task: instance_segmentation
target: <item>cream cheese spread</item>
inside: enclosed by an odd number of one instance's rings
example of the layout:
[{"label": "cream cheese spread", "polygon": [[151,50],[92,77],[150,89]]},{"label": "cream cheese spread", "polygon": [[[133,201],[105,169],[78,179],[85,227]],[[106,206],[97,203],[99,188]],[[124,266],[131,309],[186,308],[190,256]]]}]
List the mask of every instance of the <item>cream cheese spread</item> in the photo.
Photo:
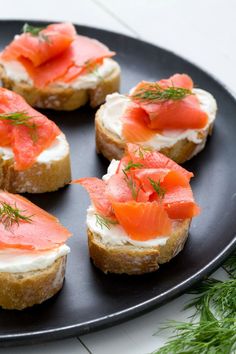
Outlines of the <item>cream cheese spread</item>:
[{"label": "cream cheese spread", "polygon": [[14,273],[23,272],[27,272],[45,269],[50,266],[58,259],[63,256],[67,255],[70,251],[70,247],[64,244],[59,247],[55,249],[42,251],[36,251],[11,248],[0,250],[0,272],[7,272]]},{"label": "cream cheese spread", "polygon": [[[119,65],[113,60],[109,58],[105,58],[102,64],[94,71],[90,73],[79,76],[70,82],[66,83],[62,81],[57,81],[51,84],[50,83],[50,87],[57,87],[79,89],[92,89],[96,87],[102,80],[111,75],[114,70],[119,69]],[[17,61],[8,61],[1,59],[0,64],[4,67],[6,74],[8,78],[17,82],[27,82],[27,84],[33,86],[33,82],[23,65]]]},{"label": "cream cheese spread", "polygon": [[[49,148],[45,149],[37,158],[37,162],[40,163],[46,163],[44,164],[50,163],[54,161],[58,161],[62,159],[69,154],[69,145],[63,133],[59,134]],[[0,147],[0,154],[3,160],[8,160],[13,158],[14,157],[13,150],[9,147]]]},{"label": "cream cheese spread", "polygon": [[[215,118],[217,109],[217,105],[215,100],[213,96],[209,93],[201,89],[193,89],[193,91],[197,96],[200,102],[201,109],[205,111],[208,115],[208,123],[205,128],[193,130],[194,129],[182,130],[166,130],[161,133],[163,134],[157,134],[151,139],[147,141],[138,143],[141,145],[151,147],[157,150],[167,147],[171,147],[180,140],[187,139],[197,144],[201,143],[203,139],[199,139],[198,133],[206,131],[213,122]],[[106,102],[100,111],[102,123],[107,130],[114,134],[121,139],[123,139],[122,132],[122,118],[126,110],[129,106],[131,101],[127,96],[116,93],[107,96]]]}]

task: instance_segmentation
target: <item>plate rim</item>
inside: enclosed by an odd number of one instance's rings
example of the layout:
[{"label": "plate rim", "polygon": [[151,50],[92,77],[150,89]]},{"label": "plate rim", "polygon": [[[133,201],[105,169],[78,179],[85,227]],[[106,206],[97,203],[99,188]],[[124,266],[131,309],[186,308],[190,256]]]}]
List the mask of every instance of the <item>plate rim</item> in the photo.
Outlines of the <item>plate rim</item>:
[{"label": "plate rim", "polygon": [[[28,332],[17,334],[0,334],[0,347],[31,344],[82,335],[95,331],[101,330],[135,318],[144,314],[183,294],[189,288],[199,281],[205,276],[209,275],[221,265],[224,261],[236,248],[236,234],[230,243],[210,262],[198,271],[177,285],[158,295],[136,305],[115,313],[85,322],[58,328]],[[225,91],[227,92],[236,103],[236,93],[213,74],[202,68],[192,61],[173,51],[145,40],[127,35],[119,32],[101,28],[73,23],[77,27],[94,30],[94,31],[110,33],[114,35],[121,36],[133,41],[145,44],[157,48],[162,51],[176,57],[193,66],[209,77]],[[8,24],[10,27],[10,23],[22,23],[22,25],[26,22],[48,24],[62,22],[60,21],[37,19],[24,19],[11,18],[7,19],[0,19],[0,24]]]}]

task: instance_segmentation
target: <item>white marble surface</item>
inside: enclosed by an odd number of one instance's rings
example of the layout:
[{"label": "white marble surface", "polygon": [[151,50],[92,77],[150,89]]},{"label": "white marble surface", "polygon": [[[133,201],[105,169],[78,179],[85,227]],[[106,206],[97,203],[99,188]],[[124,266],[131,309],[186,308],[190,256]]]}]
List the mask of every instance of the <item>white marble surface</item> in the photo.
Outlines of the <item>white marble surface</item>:
[{"label": "white marble surface", "polygon": [[[235,68],[236,56],[236,33],[235,29],[236,15],[236,0],[114,0],[42,0],[35,2],[28,0],[2,0],[0,19],[41,19],[71,21],[80,24],[108,29],[146,40],[173,51],[198,64],[218,78],[233,91],[236,92],[236,72]],[[105,330],[83,336],[79,339],[74,338],[38,345],[14,348],[0,348],[0,354],[76,354],[92,353],[97,354],[142,354],[149,353],[163,344],[167,335],[163,333],[153,337],[154,333],[166,319],[186,320],[190,313],[181,311],[189,295],[184,295],[153,311],[138,318]],[[218,270],[216,276],[225,277],[223,270]]]}]

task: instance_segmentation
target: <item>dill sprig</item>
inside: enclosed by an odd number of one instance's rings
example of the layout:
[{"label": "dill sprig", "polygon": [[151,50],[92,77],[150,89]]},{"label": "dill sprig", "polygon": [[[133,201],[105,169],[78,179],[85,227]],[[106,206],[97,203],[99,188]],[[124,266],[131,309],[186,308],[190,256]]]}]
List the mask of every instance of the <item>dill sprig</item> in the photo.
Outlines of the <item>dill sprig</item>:
[{"label": "dill sprig", "polygon": [[166,191],[162,186],[161,188],[160,181],[161,180],[157,181],[156,181],[149,177],[150,178],[148,178],[153,188],[160,198],[164,198]]},{"label": "dill sprig", "polygon": [[149,84],[142,88],[136,90],[131,96],[131,98],[132,98],[139,101],[157,102],[156,101],[160,102],[161,101],[173,100],[175,101],[183,99],[188,96],[193,94],[191,90],[185,88],[172,86],[165,88],[161,87],[158,83],[149,83]]},{"label": "dill sprig", "polygon": [[17,208],[16,203],[14,206],[2,201],[0,201],[0,223],[4,224],[5,229],[10,229],[14,223],[18,225],[22,221],[30,223],[32,220],[32,215],[29,216],[22,214],[26,212],[25,210],[21,210]]},{"label": "dill sprig", "polygon": [[163,347],[153,352],[153,354],[189,354],[193,353],[198,354],[230,354],[236,352],[236,279],[235,275],[236,267],[236,253],[225,262],[224,268],[229,270],[228,272],[230,279],[223,282],[212,278],[206,279],[189,292],[197,296],[184,307],[186,308],[195,307],[194,319],[198,315],[200,319],[196,322],[186,322],[180,323],[173,321],[168,323],[161,329],[172,329],[175,333]]},{"label": "dill sprig", "polygon": [[222,318],[230,317],[236,314],[236,279],[231,279],[223,282],[212,278],[210,278],[203,281],[189,292],[197,296],[186,305],[185,309],[192,307],[196,308],[194,316],[198,315],[202,316],[205,307],[212,309],[217,317]]},{"label": "dill sprig", "polygon": [[125,180],[129,189],[130,189],[132,197],[135,200],[137,200],[138,195],[139,191],[140,188],[138,188],[132,176],[129,176],[125,170],[124,168],[122,171],[124,174]]},{"label": "dill sprig", "polygon": [[127,172],[131,170],[129,169],[136,168],[142,168],[143,166],[143,164],[139,163],[134,163],[132,162],[134,161],[130,160],[123,170],[123,171]]},{"label": "dill sprig", "polygon": [[24,33],[28,33],[32,36],[34,37],[38,37],[39,39],[44,41],[49,42],[49,37],[43,33],[41,33],[42,30],[46,28],[46,26],[42,27],[36,27],[31,25],[27,23],[25,23],[22,29],[23,34]]},{"label": "dill sprig", "polygon": [[223,266],[224,270],[227,272],[230,277],[230,278],[234,278],[235,280],[236,276],[236,253],[232,255],[226,260],[226,261]]},{"label": "dill sprig", "polygon": [[103,81],[104,79],[99,73],[98,71],[99,67],[99,65],[92,60],[87,60],[82,67],[84,67],[86,71],[86,73],[91,74],[92,74],[98,78],[99,80]]},{"label": "dill sprig", "polygon": [[103,227],[107,227],[105,228],[110,229],[112,225],[115,225],[119,223],[115,220],[112,220],[103,216],[99,215],[100,214],[95,214],[96,218],[96,225],[99,225],[103,230]]},{"label": "dill sprig", "polygon": [[190,322],[190,323],[172,321],[167,323],[162,329],[171,329],[176,333],[171,336],[169,341],[161,348],[153,352],[153,354],[217,354],[228,354],[233,353],[236,348],[236,329],[235,318],[229,318],[222,320],[202,321],[199,323]]},{"label": "dill sprig", "polygon": [[137,150],[135,150],[135,153],[138,154],[139,158],[143,159],[144,158],[146,153],[152,152],[154,150],[151,147],[139,146]]},{"label": "dill sprig", "polygon": [[37,127],[35,123],[31,121],[32,117],[28,115],[29,114],[25,111],[18,111],[20,112],[16,112],[2,113],[0,115],[0,120],[4,121],[4,120],[9,122],[11,125],[16,126],[24,126],[29,128],[30,135],[33,141],[36,142],[37,140]]}]

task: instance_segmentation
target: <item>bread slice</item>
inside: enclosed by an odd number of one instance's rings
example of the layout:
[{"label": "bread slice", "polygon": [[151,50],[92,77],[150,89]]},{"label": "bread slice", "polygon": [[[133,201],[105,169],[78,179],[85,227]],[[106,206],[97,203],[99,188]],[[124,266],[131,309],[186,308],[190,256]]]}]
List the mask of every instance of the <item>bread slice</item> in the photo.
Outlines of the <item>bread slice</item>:
[{"label": "bread slice", "polygon": [[[100,153],[104,156],[110,161],[113,159],[119,160],[123,157],[125,149],[126,143],[125,141],[115,134],[111,132],[103,125],[102,116],[105,104],[99,108],[96,114],[95,120],[96,138],[96,145],[97,153]],[[213,126],[213,123],[209,125],[208,129],[202,130],[198,132],[198,139],[201,141],[197,144],[192,141],[190,141],[186,138],[178,141],[172,146],[163,148],[158,151],[176,162],[180,164],[192,158],[196,154],[202,150],[205,146],[208,135],[211,135]]]},{"label": "bread slice", "polygon": [[34,305],[39,304],[55,295],[62,287],[64,279],[66,263],[66,256],[63,256],[58,259],[50,266],[42,270],[33,271],[22,273],[10,273],[0,272],[0,307],[7,309],[21,310]]},{"label": "bread slice", "polygon": [[0,64],[0,79],[2,82],[2,86],[15,92],[23,96],[28,103],[32,106],[40,108],[47,108],[57,110],[62,110],[69,111],[74,110],[88,103],[89,103],[91,107],[95,107],[103,103],[107,94],[115,92],[119,90],[120,82],[120,67],[114,60],[110,59],[114,65],[114,69],[110,74],[100,81],[96,88],[92,89],[77,89],[70,87],[67,88],[59,86],[53,85],[43,88],[37,88],[25,81],[15,81],[7,76],[7,74],[3,64]]},{"label": "bread slice", "polygon": [[93,233],[92,231],[88,229],[88,241],[90,256],[96,266],[105,273],[116,273],[121,274],[123,273],[131,275],[136,274],[142,274],[155,271],[159,268],[159,264],[165,263],[169,261],[180,252],[183,248],[188,235],[191,219],[187,219],[183,221],[180,221],[168,239],[165,245],[161,245],[149,247],[138,247],[131,244],[119,245],[108,245],[103,243],[102,240],[101,235]]},{"label": "bread slice", "polygon": [[55,191],[67,184],[71,181],[71,175],[70,158],[69,147],[66,141],[67,149],[60,159],[57,159],[46,162],[37,162],[31,167],[23,171],[16,171],[14,168],[14,158],[6,159],[3,154],[2,155],[0,151],[0,189],[6,190],[13,193],[42,193]]}]

